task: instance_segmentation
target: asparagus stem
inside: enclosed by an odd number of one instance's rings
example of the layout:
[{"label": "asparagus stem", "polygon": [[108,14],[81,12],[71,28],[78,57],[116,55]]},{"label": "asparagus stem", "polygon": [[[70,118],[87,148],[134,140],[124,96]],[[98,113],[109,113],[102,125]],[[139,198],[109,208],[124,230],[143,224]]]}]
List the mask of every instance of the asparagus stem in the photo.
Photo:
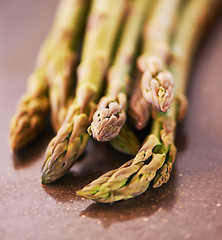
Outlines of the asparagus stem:
[{"label": "asparagus stem", "polygon": [[[71,82],[70,73],[77,58],[73,52],[76,48],[78,43],[78,34],[83,27],[83,21],[77,21],[83,19],[85,15],[86,9],[89,4],[88,0],[84,1],[72,0],[62,0],[58,6],[57,10],[51,30],[39,51],[37,58],[36,68],[28,79],[28,84],[27,91],[20,100],[15,114],[12,118],[10,126],[10,144],[13,151],[23,147],[34,139],[43,129],[47,120],[50,106],[48,94],[50,84],[50,95],[52,122],[55,129],[57,129],[57,122],[61,122],[63,118],[64,107],[67,102],[68,89],[70,88]],[[59,51],[54,51],[59,49]]]},{"label": "asparagus stem", "polygon": [[155,176],[156,170],[160,168],[164,162],[165,157],[165,153],[157,154],[153,151],[156,146],[161,144],[158,139],[154,135],[150,135],[142,147],[134,158],[119,168],[111,171],[103,175],[85,187],[81,190],[77,192],[78,195],[95,200],[99,202],[112,202],[121,200],[125,200],[131,198],[144,192],[148,187],[150,182]]},{"label": "asparagus stem", "polygon": [[105,1],[101,0],[95,0],[92,5],[88,21],[86,34],[84,40],[82,56],[81,62],[77,72],[78,81],[76,91],[76,96],[73,102],[70,106],[65,120],[58,132],[55,138],[51,142],[48,147],[41,172],[42,182],[45,183],[51,183],[64,175],[69,170],[76,160],[83,152],[87,144],[86,138],[87,134],[86,128],[89,126],[92,114],[94,110],[93,106],[99,97],[103,82],[104,75],[110,61],[110,57],[112,53],[114,42],[116,38],[120,23],[125,11],[126,4],[126,0],[109,0]]},{"label": "asparagus stem", "polygon": [[[170,69],[176,80],[175,87],[175,98],[174,105],[170,108],[171,112],[167,114],[173,119],[181,120],[184,116],[186,112],[187,106],[187,100],[185,96],[186,90],[188,83],[188,76],[194,54],[195,53],[200,41],[203,37],[207,29],[207,27],[212,20],[215,15],[217,7],[219,7],[219,1],[215,0],[214,1],[208,0],[191,0],[187,5],[181,17],[179,26],[174,40],[172,44],[172,59],[170,63]],[[164,164],[158,171],[153,184],[153,188],[160,187],[164,183],[165,183],[169,180],[172,169],[173,164],[176,156],[176,148],[172,143],[170,149],[169,155]]]},{"label": "asparagus stem", "polygon": [[[106,173],[76,193],[79,195],[96,201],[105,203],[128,199],[141,194],[147,189],[151,181],[153,181],[153,187],[158,187],[160,186],[169,179],[176,153],[176,148],[173,143],[175,134],[176,118],[180,110],[178,98],[175,98],[170,109],[165,113],[157,112],[153,123],[151,133],[146,139],[142,147],[134,158],[119,168]],[[173,46],[177,46],[176,53],[174,49],[174,56],[171,67],[177,81],[175,91],[184,90],[179,94],[185,94],[185,90],[187,83],[187,76],[185,79],[183,74],[188,71],[188,64],[184,64],[185,61],[178,61],[178,51],[183,54],[179,55],[182,59],[187,56],[190,56],[185,60],[191,61],[193,49],[190,40],[199,41],[199,34],[204,23],[208,22],[212,12],[210,8],[212,1],[210,0],[194,0],[189,3],[184,11]],[[187,20],[192,18],[191,23]],[[201,18],[203,15],[205,21]],[[187,51],[191,51],[188,55]],[[186,36],[186,41],[183,40]]]},{"label": "asparagus stem", "polygon": [[106,95],[99,101],[97,110],[94,115],[92,123],[88,130],[90,134],[94,138],[99,141],[108,141],[118,135],[120,131],[126,120],[127,96],[129,85],[129,76],[131,72],[134,58],[140,33],[142,26],[150,1],[151,0],[131,0],[128,4],[128,13],[123,31],[113,65],[110,68],[108,74],[108,85],[106,91]]},{"label": "asparagus stem", "polygon": [[29,76],[28,81],[27,91],[21,98],[19,102],[15,113],[11,120],[10,125],[10,146],[13,151],[17,150],[23,147],[33,140],[41,132],[45,126],[46,121],[48,114],[49,108],[48,91],[48,87],[46,79],[45,68],[38,68]]},{"label": "asparagus stem", "polygon": [[50,36],[50,43],[49,47],[47,42],[46,48],[50,48],[53,53],[50,58],[47,65],[47,73],[49,85],[49,94],[51,109],[51,119],[52,125],[56,133],[59,128],[64,120],[68,102],[74,86],[73,76],[77,65],[78,57],[78,50],[80,41],[80,37],[85,25],[86,19],[87,11],[89,7],[90,0],[81,1],[77,0],[64,0],[60,2],[57,14],[55,23],[51,31]]},{"label": "asparagus stem", "polygon": [[144,48],[143,53],[138,59],[138,66],[143,74],[141,80],[141,86],[144,98],[149,102],[157,109],[161,111],[166,112],[170,106],[174,98],[173,93],[174,80],[172,75],[167,69],[166,65],[170,55],[170,49],[169,45],[173,30],[175,26],[175,22],[177,14],[177,10],[179,5],[182,0],[173,0],[169,2],[164,0],[157,1],[151,16],[148,20],[145,27],[143,40],[144,42]]}]

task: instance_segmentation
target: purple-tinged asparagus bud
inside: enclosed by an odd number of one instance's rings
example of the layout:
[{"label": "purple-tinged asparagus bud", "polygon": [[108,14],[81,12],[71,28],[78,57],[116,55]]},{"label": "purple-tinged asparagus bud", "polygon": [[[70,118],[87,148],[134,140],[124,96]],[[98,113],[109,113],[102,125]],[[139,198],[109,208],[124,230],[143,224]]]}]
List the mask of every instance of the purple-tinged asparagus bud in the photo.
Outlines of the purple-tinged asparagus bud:
[{"label": "purple-tinged asparagus bud", "polygon": [[143,74],[142,76],[141,83],[142,92],[145,99],[150,103],[158,110],[164,112],[166,112],[170,106],[174,98],[173,90],[174,84],[174,80],[172,74],[168,71],[164,70],[163,63],[161,59],[156,56],[149,56],[145,54],[140,57],[139,58],[137,62],[138,67]]},{"label": "purple-tinged asparagus bud", "polygon": [[93,121],[88,129],[88,131],[93,137],[95,139],[99,141],[108,141],[118,135],[120,130],[124,124],[126,120],[126,115],[125,111],[126,107],[126,95],[122,93],[119,93],[116,99],[114,99],[110,97],[103,97],[100,101],[98,105],[97,111],[95,112],[93,117]]},{"label": "purple-tinged asparagus bud", "polygon": [[166,112],[170,106],[174,98],[173,89],[174,84],[174,80],[172,75],[170,72],[166,71],[162,71],[155,76],[155,78],[151,78],[151,76],[149,72],[145,72],[142,77],[142,80],[141,85],[144,98],[149,102],[157,109],[163,112]]}]

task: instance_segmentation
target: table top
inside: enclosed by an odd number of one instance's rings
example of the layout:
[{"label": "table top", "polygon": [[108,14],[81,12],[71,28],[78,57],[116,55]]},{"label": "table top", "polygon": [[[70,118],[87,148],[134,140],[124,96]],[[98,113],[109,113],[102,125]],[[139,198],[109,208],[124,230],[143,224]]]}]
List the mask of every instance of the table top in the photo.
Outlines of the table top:
[{"label": "table top", "polygon": [[51,185],[42,186],[40,180],[40,172],[45,150],[49,141],[54,135],[50,127],[32,144],[26,149],[16,154],[11,153],[8,142],[9,128],[9,122],[20,96],[25,92],[27,76],[32,72],[39,47],[46,35],[52,22],[57,0],[41,1],[27,0],[13,1],[0,1],[0,110],[1,108],[0,141],[0,239],[81,239],[85,240],[96,239],[156,239],[221,239],[222,233],[222,183],[221,179],[222,169],[222,93],[222,15],[217,21],[199,50],[192,67],[188,95],[190,101],[189,110],[185,119],[178,125],[176,141],[178,152],[171,177],[168,183],[157,189],[150,188],[142,195],[133,199],[112,204],[99,204],[76,196],[76,191],[102,174],[121,165],[130,158],[112,150],[106,143],[97,143],[91,139],[85,155],[74,166],[66,176]]}]

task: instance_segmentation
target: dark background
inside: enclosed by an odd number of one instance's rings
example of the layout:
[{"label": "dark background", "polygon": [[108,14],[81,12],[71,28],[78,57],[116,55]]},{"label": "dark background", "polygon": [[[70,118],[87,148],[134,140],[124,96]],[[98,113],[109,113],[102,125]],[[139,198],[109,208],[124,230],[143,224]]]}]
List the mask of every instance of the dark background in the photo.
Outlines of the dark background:
[{"label": "dark background", "polygon": [[0,7],[0,141],[0,239],[81,239],[85,240],[94,239],[176,239],[221,239],[222,229],[222,135],[222,15],[217,21],[199,50],[190,75],[189,99],[190,103],[188,114],[183,122],[179,124],[176,142],[178,153],[170,181],[159,189],[150,189],[144,194],[134,199],[109,205],[104,205],[76,197],[75,192],[94,179],[110,169],[118,167],[129,158],[111,150],[109,146],[91,141],[87,151],[82,160],[78,162],[67,175],[55,183],[47,186],[42,186],[40,180],[40,170],[46,147],[49,141],[53,136],[53,132],[49,129],[31,146],[18,154],[12,155],[8,144],[9,122],[15,110],[17,102],[26,88],[26,79],[33,69],[38,49],[51,25],[57,1],[53,0],[42,1],[28,0],[0,0]]}]

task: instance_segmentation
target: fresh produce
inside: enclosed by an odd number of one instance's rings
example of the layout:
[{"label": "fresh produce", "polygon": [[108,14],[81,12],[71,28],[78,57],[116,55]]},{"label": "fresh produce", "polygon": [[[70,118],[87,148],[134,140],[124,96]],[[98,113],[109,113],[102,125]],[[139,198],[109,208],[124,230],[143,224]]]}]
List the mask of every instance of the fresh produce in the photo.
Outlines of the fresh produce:
[{"label": "fresh produce", "polygon": [[[133,156],[133,158],[118,168],[104,174],[76,193],[80,196],[104,203],[110,203],[135,197],[145,192],[150,185],[154,188],[159,187],[169,179],[176,156],[175,136],[177,124],[185,115],[188,105],[186,94],[189,72],[196,50],[208,27],[219,11],[222,2],[218,0],[111,0],[61,0],[59,4],[51,29],[39,52],[35,69],[28,79],[27,91],[22,97],[10,125],[10,144],[13,151],[22,148],[31,141],[42,131],[51,115],[51,124],[57,134],[50,142],[47,148],[41,171],[41,179],[43,184],[48,184],[54,182],[68,172],[75,162],[84,153],[91,134],[97,141],[108,141],[116,150]],[[128,116],[130,121],[126,121]]]}]

